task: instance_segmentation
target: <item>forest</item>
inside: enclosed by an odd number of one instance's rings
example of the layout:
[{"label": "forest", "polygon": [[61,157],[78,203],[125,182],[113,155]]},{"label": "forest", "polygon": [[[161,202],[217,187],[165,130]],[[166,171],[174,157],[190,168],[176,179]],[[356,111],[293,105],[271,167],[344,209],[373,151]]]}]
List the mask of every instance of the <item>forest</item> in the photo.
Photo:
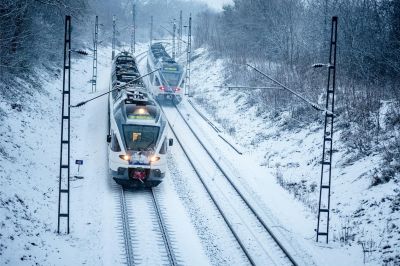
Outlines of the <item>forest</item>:
[{"label": "forest", "polygon": [[[232,63],[226,67],[225,77],[228,84],[253,86],[269,85],[268,81],[260,79],[260,74],[239,65],[247,62],[255,65],[281,82],[323,106],[327,75],[326,71],[312,69],[314,63],[327,63],[329,59],[329,45],[332,16],[338,16],[337,89],[336,114],[339,118],[337,122],[337,129],[341,130],[340,138],[345,142],[349,153],[354,154],[354,160],[377,152],[384,154],[384,160],[381,170],[377,170],[374,185],[387,182],[400,170],[400,137],[398,133],[400,122],[400,2],[389,0],[343,0],[335,1],[267,0],[234,0],[234,5],[226,6],[222,13],[206,11],[198,15],[195,33],[195,43],[198,47],[206,45],[214,52],[215,56],[225,58]],[[257,90],[247,92],[249,102],[263,106],[262,112],[267,112],[270,118],[279,117],[282,112],[289,112],[291,119],[288,127],[302,127],[321,118],[320,114],[283,90]]]},{"label": "forest", "polygon": [[[101,45],[107,45],[111,44],[112,22],[113,14],[117,19],[117,35],[120,47],[125,42],[129,41],[130,28],[132,23],[132,0],[123,0],[118,2],[102,0],[2,0],[0,4],[0,80],[9,81],[10,77],[21,76],[30,72],[41,63],[47,66],[49,62],[57,62],[62,56],[63,35],[65,14],[71,15],[73,22],[73,46],[77,49],[90,47],[92,43],[94,16],[99,15]],[[160,26],[168,27],[172,20],[179,18],[179,11],[182,10],[186,21],[190,12],[200,12],[207,8],[205,4],[196,2],[192,3],[180,0],[168,1],[155,0],[151,1],[135,1],[137,10],[136,15],[137,41],[149,41],[150,13],[154,18],[154,26],[155,37],[162,37],[169,33]]]}]

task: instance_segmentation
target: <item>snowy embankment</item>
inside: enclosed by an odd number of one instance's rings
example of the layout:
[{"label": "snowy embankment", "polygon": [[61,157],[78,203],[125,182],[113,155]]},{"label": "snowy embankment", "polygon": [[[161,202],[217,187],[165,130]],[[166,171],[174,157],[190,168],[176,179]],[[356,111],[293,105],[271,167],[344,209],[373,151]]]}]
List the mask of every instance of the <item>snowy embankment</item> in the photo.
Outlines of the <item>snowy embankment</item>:
[{"label": "snowy embankment", "polygon": [[[195,93],[194,102],[209,117],[228,133],[240,146],[244,153],[239,160],[257,165],[256,177],[248,175],[245,179],[265,203],[275,217],[278,217],[281,223],[311,253],[315,255],[317,264],[332,265],[362,265],[364,259],[367,265],[386,264],[394,264],[400,261],[400,237],[399,190],[394,180],[377,186],[372,186],[374,170],[380,163],[382,159],[380,154],[374,154],[349,163],[351,155],[347,154],[339,137],[341,132],[335,132],[332,181],[330,244],[315,243],[316,213],[318,206],[318,200],[320,176],[320,164],[322,149],[323,124],[313,123],[301,129],[286,130],[283,124],[290,123],[290,117],[282,114],[278,120],[272,121],[258,111],[259,106],[251,106],[246,102],[246,92],[231,91],[213,87],[224,83],[224,61],[220,59],[216,60],[210,56],[206,49],[200,48],[193,54],[192,71],[192,87]],[[236,167],[241,162],[233,161]],[[302,203],[298,206],[295,202]],[[287,191],[282,193],[283,188]]]},{"label": "snowy embankment", "polygon": [[[0,163],[0,217],[2,217],[0,227],[0,265],[64,265],[101,264],[101,260],[114,263],[121,259],[118,245],[113,246],[101,240],[105,234],[111,242],[118,243],[117,234],[112,231],[116,228],[113,210],[119,205],[108,190],[112,190],[107,178],[107,163],[105,138],[107,117],[106,98],[84,107],[71,110],[71,176],[78,174],[74,159],[84,159],[84,164],[79,171],[83,179],[71,178],[71,231],[71,235],[57,235],[57,218],[61,106],[62,72],[58,70],[37,69],[38,75],[36,86],[22,82],[10,90],[27,91],[19,96],[18,100],[2,99],[0,105],[5,114],[2,118],[0,132],[2,137]],[[92,62],[90,57],[72,59],[71,104],[91,96],[91,78]],[[109,51],[102,49],[99,55],[99,71],[98,90],[108,90],[109,60],[101,60],[109,57]],[[61,228],[64,233],[65,226],[63,224]]]}]

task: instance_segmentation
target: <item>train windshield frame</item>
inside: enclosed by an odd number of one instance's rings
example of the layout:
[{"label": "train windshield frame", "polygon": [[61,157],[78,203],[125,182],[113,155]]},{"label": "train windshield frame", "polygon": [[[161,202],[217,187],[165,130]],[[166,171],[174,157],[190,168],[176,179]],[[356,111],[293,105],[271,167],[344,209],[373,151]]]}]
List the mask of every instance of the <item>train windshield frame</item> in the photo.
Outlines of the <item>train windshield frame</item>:
[{"label": "train windshield frame", "polygon": [[145,106],[133,104],[128,104],[125,106],[126,110],[126,115],[128,119],[149,120],[153,120],[157,121],[159,116],[160,116],[160,113],[156,106],[152,105],[148,105],[152,103],[153,102],[147,101]]},{"label": "train windshield frame", "polygon": [[124,124],[123,127],[124,145],[125,143],[126,150],[137,151],[143,151],[154,150],[156,146],[159,135],[160,128],[157,126],[142,125],[138,125]]},{"label": "train windshield frame", "polygon": [[117,66],[118,65],[123,64],[130,64],[134,63],[134,59],[130,56],[119,56],[116,61]]},{"label": "train windshield frame", "polygon": [[182,73],[177,71],[178,72],[163,71],[162,76],[163,74],[163,79],[166,81],[167,85],[171,86],[176,87],[179,85],[181,78]]}]

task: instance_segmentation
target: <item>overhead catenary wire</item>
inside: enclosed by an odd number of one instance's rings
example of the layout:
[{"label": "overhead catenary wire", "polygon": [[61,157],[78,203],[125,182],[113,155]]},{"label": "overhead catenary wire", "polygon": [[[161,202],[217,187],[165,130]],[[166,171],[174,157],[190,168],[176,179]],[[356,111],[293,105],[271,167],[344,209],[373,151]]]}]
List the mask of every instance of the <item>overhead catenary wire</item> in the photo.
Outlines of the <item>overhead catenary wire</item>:
[{"label": "overhead catenary wire", "polygon": [[[100,44],[104,42],[106,40],[110,38],[112,38],[113,31],[112,33],[112,31],[103,35],[104,36],[103,39],[98,41],[98,44]],[[132,27],[129,25],[127,26],[125,26],[121,28],[118,30],[116,30],[116,34],[117,32],[119,35],[120,31],[130,28],[128,27]]]},{"label": "overhead catenary wire", "polygon": [[[159,26],[162,28],[172,35],[173,35],[173,32],[172,32],[165,27],[161,25]],[[184,43],[188,43],[186,41],[182,39],[178,36],[179,37],[174,37],[176,38],[182,42]]]},{"label": "overhead catenary wire", "polygon": [[229,90],[234,89],[281,89],[280,87],[276,87],[270,86],[269,87],[265,86],[255,87],[257,86],[248,86],[230,85],[216,85],[213,87],[218,88],[228,88]]},{"label": "overhead catenary wire", "polygon": [[88,100],[84,101],[81,102],[75,105],[71,105],[69,106],[74,108],[82,106],[89,102],[101,97],[110,93],[114,91],[123,89],[127,86],[134,84],[132,83],[143,78],[155,72],[160,70],[160,68],[158,68],[148,73],[130,81],[120,86],[118,86],[114,89],[106,92]]},{"label": "overhead catenary wire", "polygon": [[257,68],[247,63],[245,65],[251,68],[268,79],[296,96],[313,107],[315,109],[319,111],[324,111],[329,114],[334,115],[333,113],[325,108],[322,107],[315,103],[314,103],[303,96],[297,92],[289,88],[278,81],[272,78]]}]

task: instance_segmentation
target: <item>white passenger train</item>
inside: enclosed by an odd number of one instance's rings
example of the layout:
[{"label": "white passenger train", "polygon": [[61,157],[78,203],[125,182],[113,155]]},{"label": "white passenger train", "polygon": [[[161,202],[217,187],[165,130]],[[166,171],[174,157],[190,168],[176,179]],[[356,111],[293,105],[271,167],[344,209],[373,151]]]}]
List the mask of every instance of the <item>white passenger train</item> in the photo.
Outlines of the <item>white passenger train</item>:
[{"label": "white passenger train", "polygon": [[110,174],[117,183],[124,186],[135,187],[148,187],[157,186],[162,180],[165,174],[166,166],[167,147],[172,145],[172,139],[167,140],[167,132],[168,128],[166,120],[161,112],[160,108],[147,92],[141,79],[135,80],[140,77],[134,57],[125,52],[116,56],[113,62],[110,89],[122,88],[112,92],[109,97],[109,134],[107,138],[109,145],[109,164]]},{"label": "white passenger train", "polygon": [[158,100],[170,99],[174,99],[178,102],[182,100],[183,93],[184,81],[183,68],[175,61],[169,56],[164,47],[162,43],[155,43],[150,46],[148,51],[147,62],[147,68],[149,72],[159,68],[160,70],[154,73],[149,76],[149,86],[152,93],[156,98]]}]

